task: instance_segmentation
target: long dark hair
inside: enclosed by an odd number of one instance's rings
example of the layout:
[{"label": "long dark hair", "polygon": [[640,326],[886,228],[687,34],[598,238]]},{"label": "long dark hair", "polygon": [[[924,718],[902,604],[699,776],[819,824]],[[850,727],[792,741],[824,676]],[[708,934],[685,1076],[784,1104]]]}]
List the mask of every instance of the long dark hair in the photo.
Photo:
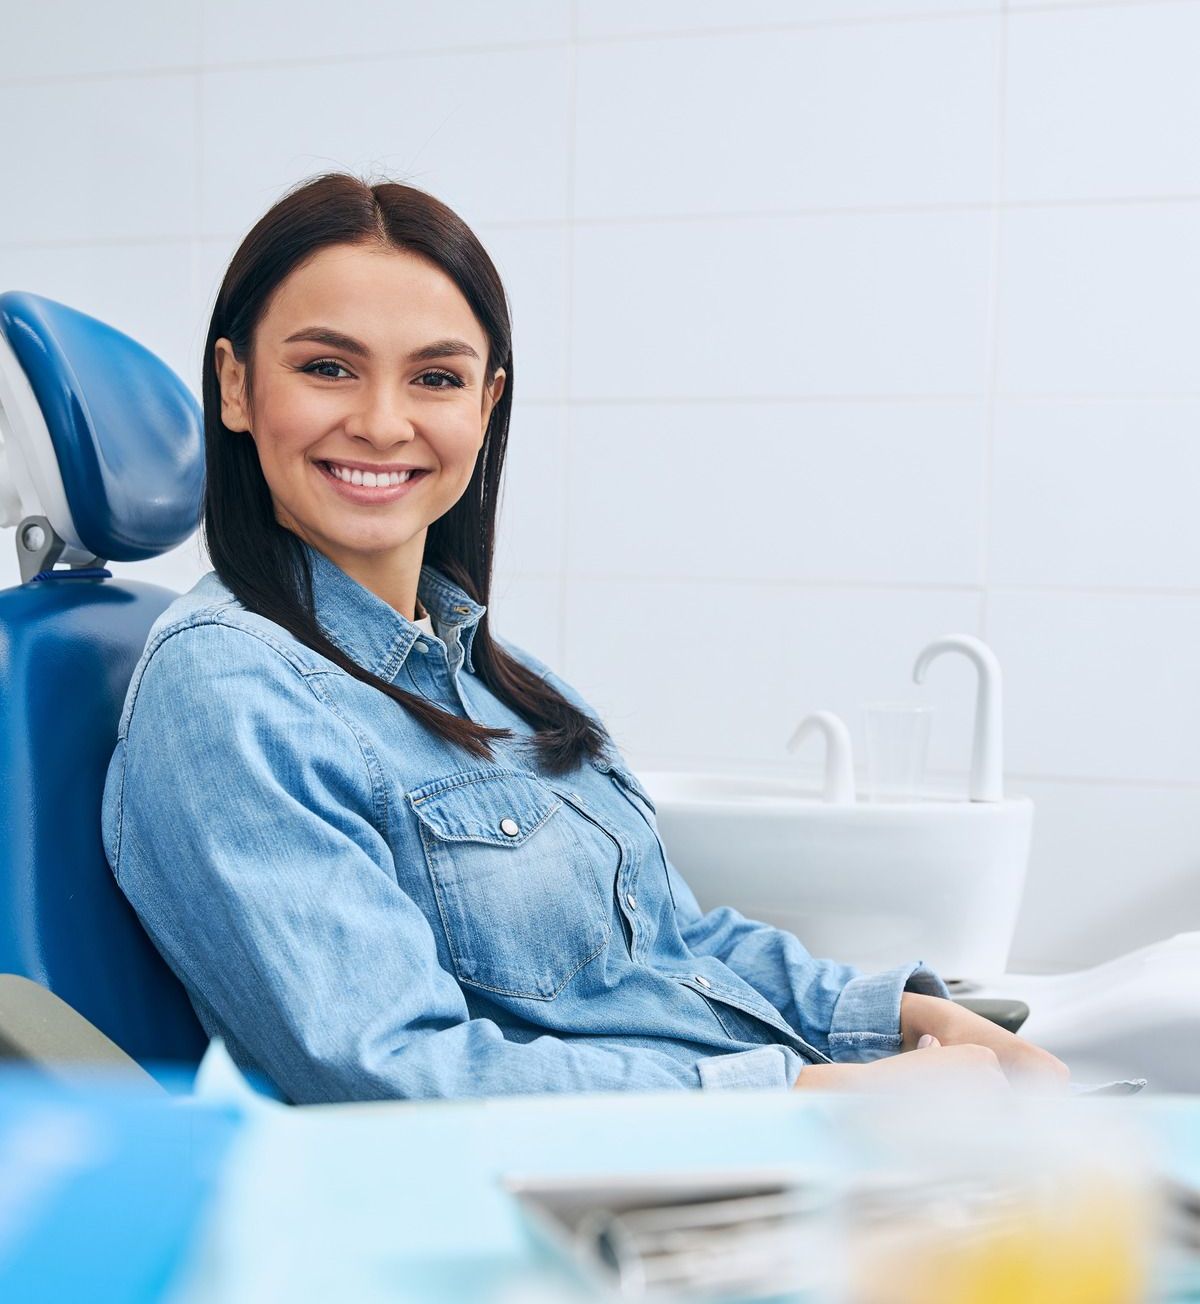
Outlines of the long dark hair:
[{"label": "long dark hair", "polygon": [[[489,604],[498,492],[505,454],[513,390],[513,364],[508,304],[500,277],[478,238],[452,209],[420,189],[393,182],[372,183],[335,171],[293,186],[252,228],[235,252],[218,291],[205,346],[202,389],[206,444],[206,474],[203,529],[205,543],[218,576],[244,607],[266,617],[354,677],[394,699],[430,730],[479,758],[495,760],[489,740],[514,737],[509,728],[490,728],[449,712],[368,672],[325,635],[314,614],[311,565],[300,538],[278,522],[253,439],[229,430],[223,423],[214,343],[227,336],[237,359],[246,363],[246,386],[249,394],[254,330],[276,288],[292,270],[316,251],[333,244],[373,242],[422,256],[446,272],[464,296],[489,340],[484,382],[490,384],[501,365],[507,374],[504,388],[491,413],[485,439],[468,486],[454,506],[427,528],[424,559],[481,604]],[[559,775],[605,750],[603,726],[499,646],[489,633],[490,612],[483,614],[472,641],[472,665],[491,691],[535,730],[533,743],[541,769]]]}]

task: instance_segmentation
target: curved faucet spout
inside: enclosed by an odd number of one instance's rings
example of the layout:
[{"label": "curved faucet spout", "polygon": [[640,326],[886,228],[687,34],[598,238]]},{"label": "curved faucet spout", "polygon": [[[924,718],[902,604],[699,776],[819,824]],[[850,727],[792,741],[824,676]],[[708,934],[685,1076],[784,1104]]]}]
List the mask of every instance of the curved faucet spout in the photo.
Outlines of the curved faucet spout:
[{"label": "curved faucet spout", "polygon": [[982,640],[970,634],[950,634],[934,640],[918,656],[913,672],[914,682],[921,684],[930,663],[944,651],[957,651],[967,656],[975,666],[978,674],[969,793],[970,800],[996,802],[1003,801],[1003,754],[1001,670],[995,654]]},{"label": "curved faucet spout", "polygon": [[853,804],[856,800],[851,737],[847,725],[831,711],[821,711],[804,717],[786,746],[793,753],[811,733],[820,732],[825,738],[825,772],[823,801],[835,804]]}]

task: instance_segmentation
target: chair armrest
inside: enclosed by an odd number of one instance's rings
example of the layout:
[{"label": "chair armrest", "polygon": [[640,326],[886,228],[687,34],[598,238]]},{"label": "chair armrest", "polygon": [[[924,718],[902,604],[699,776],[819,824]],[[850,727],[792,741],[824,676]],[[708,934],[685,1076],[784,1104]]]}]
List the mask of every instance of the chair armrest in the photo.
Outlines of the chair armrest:
[{"label": "chair armrest", "polygon": [[0,1061],[16,1061],[39,1070],[47,1076],[73,1084],[96,1081],[101,1077],[140,1089],[168,1095],[165,1088],[137,1062],[62,999],[39,984],[20,975],[0,973]]},{"label": "chair armrest", "polygon": [[955,1002],[1015,1034],[1029,1015],[1029,1008],[1027,1004],[1018,1000],[1007,998],[954,998]]}]

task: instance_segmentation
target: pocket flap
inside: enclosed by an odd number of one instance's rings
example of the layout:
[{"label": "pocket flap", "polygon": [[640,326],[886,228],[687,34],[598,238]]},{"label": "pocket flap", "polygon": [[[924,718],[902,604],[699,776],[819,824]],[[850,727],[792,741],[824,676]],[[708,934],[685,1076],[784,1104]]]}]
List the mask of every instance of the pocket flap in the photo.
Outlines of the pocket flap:
[{"label": "pocket flap", "polygon": [[440,778],[408,793],[407,798],[415,814],[435,835],[443,840],[485,842],[497,846],[520,846],[563,804],[562,799],[536,777],[526,772],[502,767],[490,767]]}]

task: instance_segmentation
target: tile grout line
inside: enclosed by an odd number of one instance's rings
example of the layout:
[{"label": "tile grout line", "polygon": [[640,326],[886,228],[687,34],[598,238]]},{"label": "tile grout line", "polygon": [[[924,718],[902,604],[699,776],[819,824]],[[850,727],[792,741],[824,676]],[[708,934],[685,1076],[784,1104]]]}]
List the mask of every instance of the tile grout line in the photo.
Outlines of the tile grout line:
[{"label": "tile grout line", "polygon": [[561,378],[563,403],[562,436],[565,442],[562,476],[560,483],[562,518],[558,567],[558,608],[557,615],[558,663],[565,677],[570,675],[566,661],[568,641],[568,593],[571,570],[571,488],[573,481],[575,429],[571,399],[571,377],[573,373],[573,330],[575,287],[575,235],[574,210],[577,133],[579,0],[570,0],[570,44],[568,53],[567,130],[565,134],[567,151],[565,209],[567,220],[565,256],[565,286],[562,306],[564,338],[563,373]]},{"label": "tile grout line", "polygon": [[1002,298],[1003,254],[1003,214],[1000,207],[1006,188],[1008,12],[1008,0],[1005,0],[1005,9],[1000,16],[996,77],[996,115],[993,144],[993,194],[995,202],[992,221],[986,354],[986,381],[985,452],[980,528],[981,560],[980,578],[982,589],[979,616],[980,638],[987,642],[991,609],[991,582],[994,540],[994,483],[999,360],[1000,306]]},{"label": "tile grout line", "polygon": [[[477,229],[519,231],[563,227],[646,226],[801,221],[841,218],[881,218],[937,216],[1037,210],[1050,211],[1089,209],[1099,212],[1124,207],[1200,206],[1200,191],[1174,194],[1149,193],[1071,198],[941,201],[865,204],[769,210],[718,211],[709,213],[642,214],[590,217],[579,216],[507,219],[481,219],[476,222]],[[157,234],[0,240],[0,250],[77,248],[174,244],[194,240],[200,243],[226,243],[241,239],[246,228],[221,232],[171,232]]]},{"label": "tile grout line", "polygon": [[[661,586],[740,586],[753,584],[765,589],[781,589],[809,594],[832,590],[845,592],[922,593],[968,596],[983,594],[981,585],[954,581],[851,578],[834,576],[801,578],[783,575],[764,578],[761,573],[709,574],[684,574],[586,570],[574,576],[577,582],[620,585],[626,588]],[[993,591],[1007,594],[1138,600],[1176,599],[1189,600],[1200,599],[1200,587],[1170,586],[1112,586],[1005,582],[992,584]],[[510,572],[510,579],[559,579],[563,573],[562,568],[539,570],[519,566]]]}]

